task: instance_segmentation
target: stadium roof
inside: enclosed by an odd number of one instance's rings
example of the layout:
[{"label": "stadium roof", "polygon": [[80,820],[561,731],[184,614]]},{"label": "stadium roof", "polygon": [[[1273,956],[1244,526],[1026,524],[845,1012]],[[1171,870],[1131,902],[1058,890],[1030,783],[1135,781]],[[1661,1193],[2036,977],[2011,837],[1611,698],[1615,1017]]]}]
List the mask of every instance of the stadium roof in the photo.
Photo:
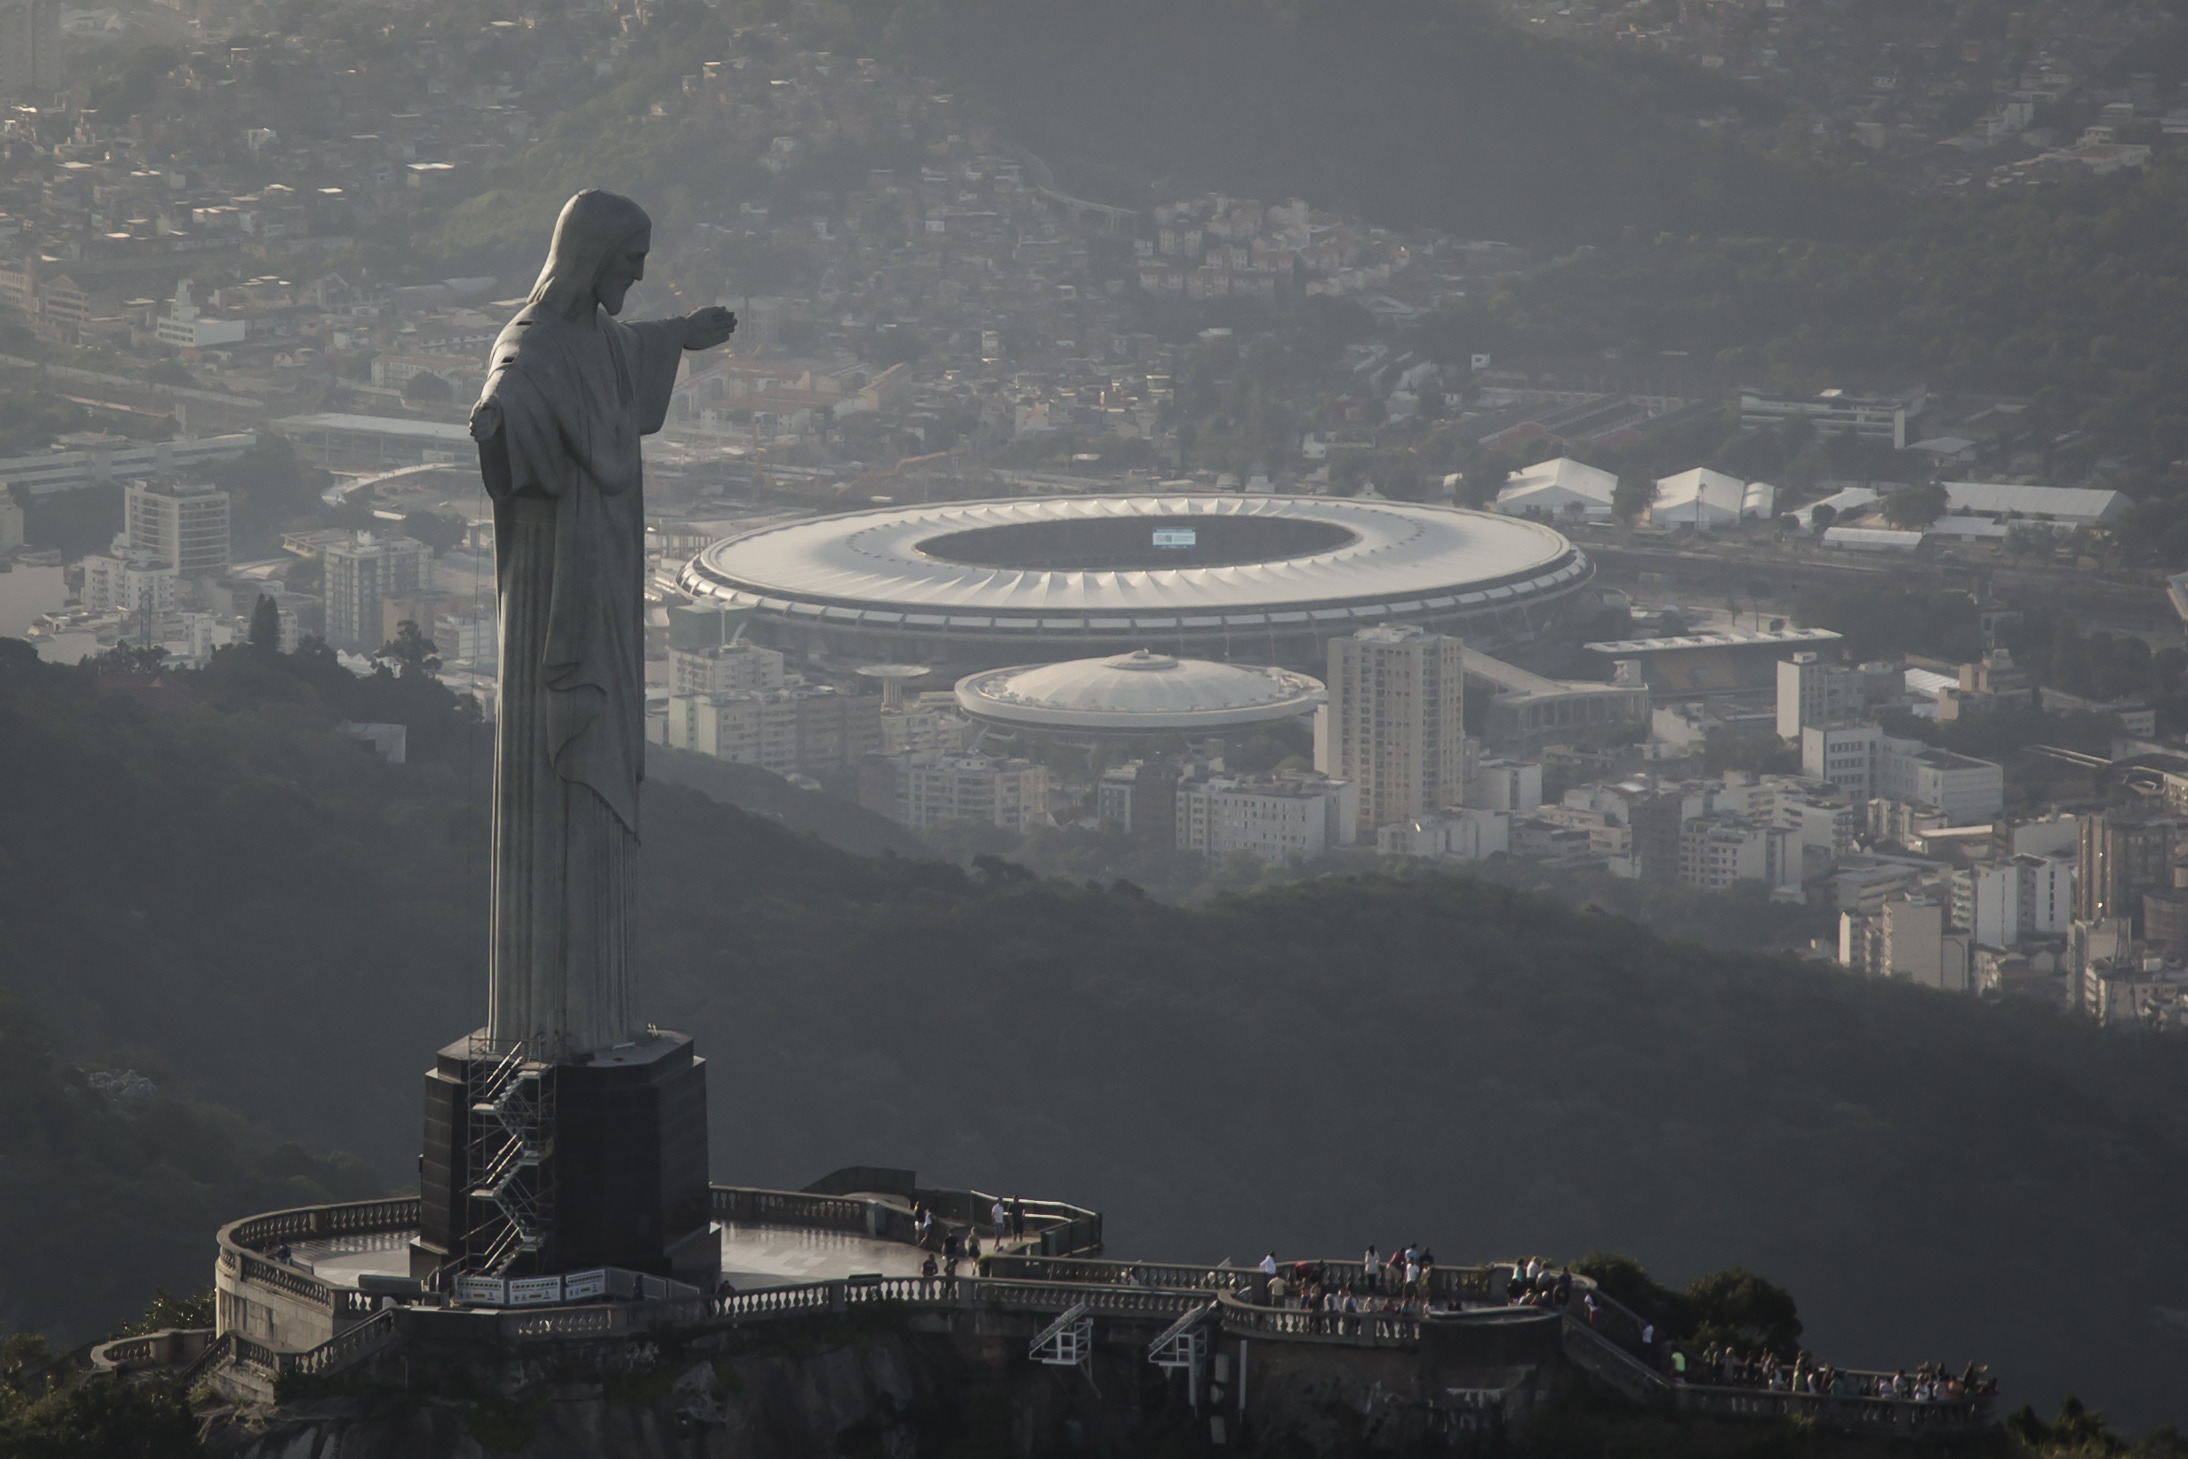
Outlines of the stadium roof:
[{"label": "stadium roof", "polygon": [[[1438,506],[1376,500],[1182,494],[1035,498],[893,507],[764,527],[717,543],[699,554],[682,574],[686,591],[778,616],[877,626],[1128,633],[1143,628],[1310,623],[1336,633],[1396,615],[1441,615],[1561,595],[1586,583],[1592,568],[1561,534],[1536,522]],[[1138,533],[1186,536],[1174,567]],[[1120,531],[1138,545],[1133,553],[1115,555]]]}]

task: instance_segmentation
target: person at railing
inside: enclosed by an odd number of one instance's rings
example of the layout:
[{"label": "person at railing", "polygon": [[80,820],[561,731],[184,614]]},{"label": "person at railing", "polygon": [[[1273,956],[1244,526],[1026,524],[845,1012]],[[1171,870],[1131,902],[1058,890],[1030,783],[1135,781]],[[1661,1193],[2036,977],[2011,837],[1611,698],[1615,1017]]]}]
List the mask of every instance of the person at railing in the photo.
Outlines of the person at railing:
[{"label": "person at railing", "polygon": [[991,1215],[994,1240],[998,1247],[1007,1239],[1009,1226],[1009,1213],[1002,1198],[998,1195],[991,1208]]},{"label": "person at railing", "polygon": [[949,1231],[943,1239],[944,1272],[946,1276],[954,1279],[962,1256],[962,1245],[958,1236],[954,1231]]},{"label": "person at railing", "polygon": [[1021,1240],[1025,1235],[1025,1226],[1026,1216],[1024,1203],[1021,1197],[1012,1196],[1009,1211],[1012,1237]]}]

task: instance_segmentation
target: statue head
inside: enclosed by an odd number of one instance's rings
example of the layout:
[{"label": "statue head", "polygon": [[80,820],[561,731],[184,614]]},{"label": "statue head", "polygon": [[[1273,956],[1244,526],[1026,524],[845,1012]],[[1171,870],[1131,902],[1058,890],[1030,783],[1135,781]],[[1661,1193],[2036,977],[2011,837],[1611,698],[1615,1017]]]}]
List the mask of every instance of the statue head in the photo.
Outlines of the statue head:
[{"label": "statue head", "polygon": [[565,205],[558,218],[548,256],[530,298],[560,314],[577,317],[596,302],[611,314],[620,313],[630,285],[642,277],[644,260],[650,246],[650,218],[638,204],[626,197],[598,189],[576,193]]}]

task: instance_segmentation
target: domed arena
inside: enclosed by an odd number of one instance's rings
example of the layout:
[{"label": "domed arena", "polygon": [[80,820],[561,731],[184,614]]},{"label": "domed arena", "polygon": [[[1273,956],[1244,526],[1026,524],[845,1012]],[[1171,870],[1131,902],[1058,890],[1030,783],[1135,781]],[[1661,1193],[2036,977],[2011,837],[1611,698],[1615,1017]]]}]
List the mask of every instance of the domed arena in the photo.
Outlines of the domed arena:
[{"label": "domed arena", "polygon": [[1320,680],[1287,670],[1183,659],[1139,649],[1124,655],[982,671],[958,681],[955,692],[959,707],[976,720],[1016,729],[1099,735],[1136,735],[1235,731],[1310,714],[1326,697]]},{"label": "domed arena", "polygon": [[1381,500],[1199,494],[1028,498],[889,507],[765,527],[714,543],[686,565],[680,585],[697,600],[748,611],[755,633],[780,648],[850,659],[910,660],[973,667],[1106,656],[1145,649],[1183,657],[1318,667],[1328,639],[1379,623],[1413,623],[1489,647],[1530,639],[1554,622],[1593,577],[1593,566],[1564,536],[1538,522],[1440,506]]}]

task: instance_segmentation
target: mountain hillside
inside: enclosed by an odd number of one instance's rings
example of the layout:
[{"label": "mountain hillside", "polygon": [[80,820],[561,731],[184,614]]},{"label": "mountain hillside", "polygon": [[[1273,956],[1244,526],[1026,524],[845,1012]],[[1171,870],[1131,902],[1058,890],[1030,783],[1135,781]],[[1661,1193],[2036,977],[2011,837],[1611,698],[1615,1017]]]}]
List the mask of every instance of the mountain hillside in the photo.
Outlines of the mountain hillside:
[{"label": "mountain hillside", "polygon": [[1392,227],[1439,227],[1465,236],[1574,241],[1640,231],[1841,236],[1868,228],[1890,204],[1873,190],[1716,139],[1699,124],[1718,116],[1774,124],[1784,107],[1760,90],[1683,63],[1530,38],[1467,0],[852,0],[851,9],[868,21],[860,40],[935,75],[991,115],[1000,132],[1057,168],[1059,184],[1128,205],[1204,189],[1274,200],[1291,194]]},{"label": "mountain hillside", "polygon": [[[1989,1360],[2016,1401],[2075,1392],[2128,1428],[2181,1418],[2188,1314],[2188,1046],[2110,1037],[2058,1017],[1665,941],[1623,922],[1463,878],[1325,878],[1192,911],[990,862],[974,875],[934,861],[858,856],[656,781],[647,790],[643,1009],[694,1032],[709,1060],[716,1179],[789,1186],[850,1162],[913,1165],[929,1180],[1061,1196],[1105,1210],[1115,1253],[1199,1260],[1342,1253],[1426,1238],[1446,1261],[1621,1249],[1669,1282],[1738,1262],[1800,1293],[1810,1345],[1843,1363]],[[177,1098],[225,1103],[308,1147],[356,1150],[390,1186],[413,1178],[421,1075],[435,1046],[471,1027],[484,1003],[483,745],[430,682],[334,680],[312,662],[235,652],[158,688],[0,654],[0,989],[42,1022],[71,1065],[136,1067]],[[129,1204],[151,1253],[135,1281],[201,1283],[212,1221],[269,1197],[214,1181],[194,1205],[145,1194]],[[61,1176],[42,1175],[12,1263],[0,1267],[0,1312],[31,1312],[31,1275],[96,1257]],[[331,729],[338,717],[409,718],[420,761],[391,767]],[[141,1302],[101,1293],[37,1300],[41,1323],[80,1335]]]}]

